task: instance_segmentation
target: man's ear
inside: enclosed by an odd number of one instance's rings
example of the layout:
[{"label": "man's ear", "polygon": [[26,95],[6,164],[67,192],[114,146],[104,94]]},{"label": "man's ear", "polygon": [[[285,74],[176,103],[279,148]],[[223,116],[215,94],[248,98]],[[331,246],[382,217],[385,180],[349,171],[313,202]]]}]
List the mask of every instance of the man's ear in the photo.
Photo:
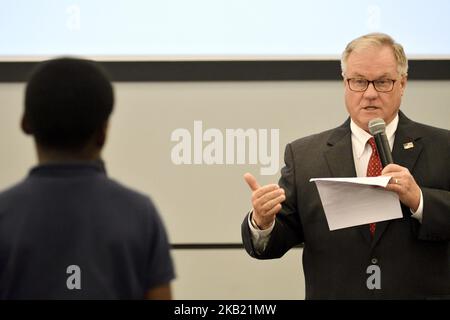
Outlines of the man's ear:
[{"label": "man's ear", "polygon": [[32,135],[33,133],[28,119],[26,115],[25,114],[22,116],[21,123],[21,128],[23,132],[27,135]]},{"label": "man's ear", "polygon": [[102,125],[97,132],[96,139],[96,141],[95,142],[97,147],[101,148],[105,145],[106,141],[107,134],[108,130],[109,122],[107,121],[105,121]]},{"label": "man's ear", "polygon": [[407,80],[407,75],[405,75],[403,76],[402,77],[400,81],[401,89],[401,95],[403,95],[406,88]]}]

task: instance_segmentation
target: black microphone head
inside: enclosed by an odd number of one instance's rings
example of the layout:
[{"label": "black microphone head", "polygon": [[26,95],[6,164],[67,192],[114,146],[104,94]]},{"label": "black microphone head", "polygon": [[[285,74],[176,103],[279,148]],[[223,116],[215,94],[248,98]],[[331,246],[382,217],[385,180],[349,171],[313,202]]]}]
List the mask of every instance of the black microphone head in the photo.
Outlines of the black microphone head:
[{"label": "black microphone head", "polygon": [[370,120],[368,124],[369,131],[372,136],[373,134],[373,136],[377,134],[384,133],[385,131],[386,125],[384,120],[380,118],[375,118],[371,120]]}]

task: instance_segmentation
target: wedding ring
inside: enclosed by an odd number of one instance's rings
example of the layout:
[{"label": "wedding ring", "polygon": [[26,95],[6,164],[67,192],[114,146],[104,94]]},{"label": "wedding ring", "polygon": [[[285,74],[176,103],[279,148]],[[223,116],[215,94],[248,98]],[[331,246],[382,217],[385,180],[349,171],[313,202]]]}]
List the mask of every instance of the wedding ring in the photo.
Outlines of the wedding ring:
[{"label": "wedding ring", "polygon": [[396,183],[394,184],[399,184],[398,181],[399,181],[396,177],[394,181]]}]

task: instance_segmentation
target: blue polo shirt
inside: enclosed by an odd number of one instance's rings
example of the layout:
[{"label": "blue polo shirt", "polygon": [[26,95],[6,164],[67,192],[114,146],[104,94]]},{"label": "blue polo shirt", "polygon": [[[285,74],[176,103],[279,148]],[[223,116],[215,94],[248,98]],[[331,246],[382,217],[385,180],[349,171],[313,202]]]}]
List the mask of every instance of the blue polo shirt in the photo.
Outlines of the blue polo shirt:
[{"label": "blue polo shirt", "polygon": [[170,282],[175,276],[165,228],[152,201],[146,196],[121,185],[108,177],[101,162],[42,165],[33,168],[23,181],[0,194],[0,299],[142,299],[150,288]]}]

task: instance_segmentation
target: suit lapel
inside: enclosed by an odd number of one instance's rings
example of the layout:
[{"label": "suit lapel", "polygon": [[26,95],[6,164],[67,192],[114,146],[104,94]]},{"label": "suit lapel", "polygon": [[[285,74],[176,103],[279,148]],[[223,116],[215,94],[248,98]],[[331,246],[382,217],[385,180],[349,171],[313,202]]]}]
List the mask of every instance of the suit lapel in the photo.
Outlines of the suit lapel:
[{"label": "suit lapel", "polygon": [[348,119],[342,126],[335,129],[329,138],[327,143],[328,147],[324,154],[326,160],[332,177],[352,177],[356,176],[356,173],[354,164],[352,147],[350,125],[350,120]]},{"label": "suit lapel", "polygon": [[393,148],[393,158],[395,163],[402,166],[408,168],[409,172],[413,172],[414,166],[422,150],[423,146],[421,142],[422,137],[418,131],[414,129],[414,122],[409,119],[401,112],[399,112],[399,122],[398,127],[396,133],[395,140]]},{"label": "suit lapel", "polygon": [[[414,166],[422,150],[423,145],[422,145],[420,140],[421,136],[414,127],[414,122],[409,119],[400,111],[399,114],[399,121],[395,136],[394,144],[392,152],[394,163],[407,168],[411,172],[413,172]],[[373,248],[379,240],[391,221],[386,221],[378,222],[376,226],[376,230],[372,244]]]}]

